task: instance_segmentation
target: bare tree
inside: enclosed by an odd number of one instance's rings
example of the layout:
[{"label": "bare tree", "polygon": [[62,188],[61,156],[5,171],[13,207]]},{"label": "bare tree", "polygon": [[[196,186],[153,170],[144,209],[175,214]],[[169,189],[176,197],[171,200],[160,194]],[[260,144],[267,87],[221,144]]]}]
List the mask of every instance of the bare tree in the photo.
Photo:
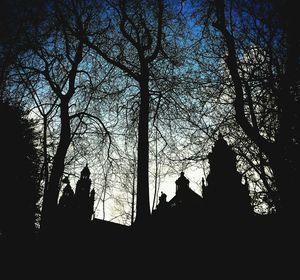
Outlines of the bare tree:
[{"label": "bare tree", "polygon": [[[76,106],[76,110],[71,107],[74,96],[79,91],[81,94],[94,92],[97,88],[88,72],[86,71],[88,67],[82,66],[86,54],[83,42],[75,38],[65,27],[62,17],[67,15],[60,5],[55,4],[50,10],[49,18],[52,17],[52,23],[48,22],[46,27],[44,26],[37,30],[40,36],[36,38],[28,37],[31,42],[31,51],[27,52],[19,61],[19,72],[23,81],[32,94],[32,97],[36,97],[36,91],[43,98],[49,93],[54,96],[52,105],[50,107],[50,113],[53,108],[58,103],[59,110],[60,134],[51,166],[52,166],[48,184],[46,183],[46,187],[43,202],[43,208],[42,225],[46,226],[51,223],[55,212],[60,189],[60,180],[63,174],[65,166],[65,159],[71,142],[73,138],[78,132],[82,124],[82,119],[87,115],[86,111],[90,103],[90,98],[87,99],[85,104],[80,106]],[[40,103],[37,99],[33,98],[44,119],[48,117],[48,112],[44,111]],[[45,158],[45,168],[47,164],[47,152],[44,148]],[[47,128],[46,122],[44,125],[44,134],[46,134]],[[44,135],[44,141],[46,141],[46,135]]]},{"label": "bare tree", "polygon": [[[136,81],[139,88],[140,104],[139,110],[138,135],[137,194],[137,213],[136,220],[137,222],[145,220],[150,214],[149,189],[149,180],[148,176],[149,162],[149,143],[148,139],[149,123],[149,114],[150,94],[149,90],[150,74],[151,65],[157,58],[162,49],[164,17],[164,6],[163,1],[152,2],[120,1],[111,1],[107,7],[110,11],[112,18],[111,23],[106,30],[106,41],[101,41],[95,36],[97,32],[84,33],[81,29],[78,34],[83,42],[108,62],[119,68]],[[115,36],[110,36],[111,32]]]},{"label": "bare tree", "polygon": [[[227,49],[225,60],[232,80],[235,95],[234,104],[236,120],[246,134],[259,148],[259,153],[264,153],[268,159],[280,194],[280,203],[277,208],[287,215],[292,215],[296,214],[294,197],[296,192],[296,176],[299,164],[297,164],[299,151],[299,126],[297,125],[299,116],[298,88],[299,84],[299,76],[296,76],[299,71],[299,35],[295,28],[298,16],[295,12],[295,6],[291,1],[287,1],[285,8],[278,9],[277,3],[258,6],[237,2],[235,6],[225,5],[224,1],[214,1],[216,12],[213,25],[221,33]],[[266,123],[260,127],[257,120],[259,113],[253,106],[253,97],[255,92],[251,84],[251,75],[246,78],[242,75],[239,53],[240,49],[245,43],[252,44],[264,50],[269,66],[265,72],[266,82],[260,84],[272,93],[275,108],[272,112],[276,124],[273,128],[272,138],[267,138]],[[233,21],[230,17],[230,10],[236,7],[237,15],[241,18],[246,14],[256,20],[243,27],[248,28],[248,36],[244,33],[244,44],[237,39],[242,38],[237,35],[243,28],[232,28]],[[280,60],[282,69],[278,69],[278,61],[284,53],[287,59]],[[262,106],[267,109],[270,99],[264,99]],[[289,16],[283,20],[282,13],[286,12]],[[261,41],[252,41],[256,34]],[[247,116],[246,109],[248,105],[249,112],[250,120]],[[277,34],[274,36],[274,27],[276,27]],[[263,78],[262,74],[254,78]],[[277,72],[273,69],[282,70]],[[260,9],[263,11],[260,15]]]}]

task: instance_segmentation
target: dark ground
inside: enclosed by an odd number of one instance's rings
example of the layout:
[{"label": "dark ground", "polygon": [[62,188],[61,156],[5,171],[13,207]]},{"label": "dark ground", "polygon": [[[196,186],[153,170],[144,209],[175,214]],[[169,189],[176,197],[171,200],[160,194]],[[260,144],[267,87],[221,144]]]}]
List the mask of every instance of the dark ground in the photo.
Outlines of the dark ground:
[{"label": "dark ground", "polygon": [[[168,225],[160,229],[153,227],[127,227],[116,225],[93,224],[91,231],[83,231],[67,236],[61,233],[60,237],[56,238],[42,239],[38,238],[29,242],[23,241],[10,243],[6,242],[1,244],[1,258],[2,274],[7,268],[9,275],[20,275],[24,278],[37,276],[41,279],[82,277],[87,280],[95,276],[100,279],[113,279],[121,277],[126,279],[130,277],[141,279],[155,278],[212,279],[234,278],[243,279],[253,278],[257,279],[297,279],[299,273],[297,268],[299,261],[299,240],[298,229],[288,223],[261,218],[249,225],[232,225],[226,223],[215,225],[211,223],[204,226],[203,223]],[[10,279],[5,277],[1,279]]]}]

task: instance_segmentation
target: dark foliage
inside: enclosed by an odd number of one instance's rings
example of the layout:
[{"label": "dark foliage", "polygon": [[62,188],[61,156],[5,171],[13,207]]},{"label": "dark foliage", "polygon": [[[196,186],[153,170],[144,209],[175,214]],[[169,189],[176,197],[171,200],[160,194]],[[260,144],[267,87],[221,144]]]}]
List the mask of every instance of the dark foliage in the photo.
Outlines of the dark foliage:
[{"label": "dark foliage", "polygon": [[16,104],[11,104],[6,101],[0,101],[0,126],[1,130],[0,147],[1,162],[0,169],[1,174],[0,197],[0,228],[1,238],[18,239],[28,237],[33,237],[35,229],[36,217],[36,204],[39,194],[39,189],[37,180],[38,164],[38,156],[37,149],[34,142],[35,138],[34,125],[32,121],[28,120],[26,114],[20,106]]}]

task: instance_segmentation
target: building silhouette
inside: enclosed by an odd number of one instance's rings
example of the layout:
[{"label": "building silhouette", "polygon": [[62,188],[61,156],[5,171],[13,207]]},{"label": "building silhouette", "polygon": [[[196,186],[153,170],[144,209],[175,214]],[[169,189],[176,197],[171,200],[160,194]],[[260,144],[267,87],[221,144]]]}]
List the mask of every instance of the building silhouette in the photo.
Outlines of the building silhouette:
[{"label": "building silhouette", "polygon": [[226,218],[247,217],[253,213],[247,180],[245,180],[245,184],[242,184],[242,175],[237,171],[236,164],[236,154],[224,139],[221,133],[220,133],[217,140],[208,156],[210,168],[210,172],[207,178],[207,185],[203,184],[202,188],[203,190],[203,196],[206,205],[205,207],[207,212],[209,212],[211,216]]},{"label": "building silhouette", "polygon": [[68,178],[64,178],[63,181],[66,185],[63,190],[63,192],[59,200],[57,218],[58,222],[58,226],[63,231],[69,232],[75,229],[80,230],[86,228],[91,221],[94,210],[94,206],[95,192],[93,188],[91,191],[91,186],[90,171],[87,164],[81,172],[80,178],[77,182],[75,192],[73,191]]},{"label": "building silhouette", "polygon": [[195,225],[201,221],[201,223],[234,223],[242,221],[246,222],[254,213],[252,208],[247,181],[243,184],[241,175],[236,168],[236,154],[224,139],[220,133],[208,157],[210,168],[210,172],[207,178],[207,184],[202,177],[202,196],[199,195],[189,187],[189,181],[184,175],[183,171],[175,183],[176,187],[176,193],[174,197],[167,201],[165,193],[161,193],[157,207],[153,213],[155,224],[168,227],[172,226],[179,227],[190,225]]},{"label": "building silhouette", "polygon": [[[208,222],[213,223],[221,223],[240,222],[236,220],[239,219],[245,221],[253,215],[253,211],[247,182],[242,183],[242,177],[236,168],[236,154],[224,139],[220,133],[208,157],[210,167],[210,171],[205,184],[205,178],[202,179],[202,187],[203,191],[201,196],[191,189],[189,185],[189,181],[185,176],[184,172],[181,172],[180,176],[175,182],[175,195],[168,202],[166,194],[162,192],[159,198],[159,202],[147,223],[147,228],[154,230],[170,232],[179,232],[184,228],[187,230]],[[109,237],[116,236],[120,233],[128,232],[128,226],[121,225],[93,218],[95,190],[91,190],[90,172],[87,164],[81,172],[81,176],[76,185],[75,192],[71,188],[68,178],[62,180],[66,185],[60,198],[58,206],[58,213],[59,227],[67,232],[71,230],[87,230],[91,236],[95,237],[99,234]]]}]

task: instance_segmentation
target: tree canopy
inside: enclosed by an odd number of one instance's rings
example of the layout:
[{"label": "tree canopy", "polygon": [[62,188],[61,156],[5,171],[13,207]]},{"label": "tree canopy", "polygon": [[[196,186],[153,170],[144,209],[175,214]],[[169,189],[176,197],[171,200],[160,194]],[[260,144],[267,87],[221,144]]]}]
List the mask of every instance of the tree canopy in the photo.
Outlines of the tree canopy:
[{"label": "tree canopy", "polygon": [[[254,212],[261,214],[281,213],[288,216],[296,212],[297,177],[299,162],[299,35],[296,28],[300,24],[293,1],[252,1],[240,0],[192,1],[78,0],[48,1],[3,1],[4,12],[0,41],[0,95],[22,102],[38,123],[39,139],[43,163],[40,172],[44,191],[43,200],[44,221],[50,220],[61,192],[62,178],[67,175],[74,185],[84,164],[88,162],[92,172],[92,180],[96,190],[95,215],[126,224],[145,220],[156,206],[159,192],[165,179],[178,174],[182,171],[196,168],[199,176],[194,183],[195,190],[201,194],[202,176],[205,180],[209,169],[207,156],[220,131],[237,154],[239,172],[249,184]],[[21,16],[16,21],[15,13]]]}]

